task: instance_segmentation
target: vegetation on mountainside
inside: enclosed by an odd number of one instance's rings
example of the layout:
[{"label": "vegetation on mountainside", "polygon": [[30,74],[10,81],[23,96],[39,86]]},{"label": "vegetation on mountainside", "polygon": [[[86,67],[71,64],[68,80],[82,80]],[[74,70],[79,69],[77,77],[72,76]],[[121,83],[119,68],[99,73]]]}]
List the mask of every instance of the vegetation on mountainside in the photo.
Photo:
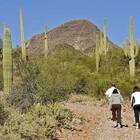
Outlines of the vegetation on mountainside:
[{"label": "vegetation on mountainside", "polygon": [[[9,137],[16,138],[30,138],[37,139],[38,137],[43,139],[46,137],[53,137],[56,129],[58,129],[60,125],[62,128],[64,124],[56,119],[59,118],[59,112],[57,115],[54,107],[53,110],[55,118],[53,116],[48,115],[48,111],[47,106],[53,105],[65,100],[68,100],[71,94],[84,95],[95,98],[100,99],[104,98],[104,93],[109,86],[111,82],[115,82],[117,86],[120,90],[122,94],[125,98],[129,98],[132,91],[133,85],[139,85],[140,80],[139,71],[139,62],[140,54],[136,60],[136,73],[137,77],[134,79],[130,79],[129,74],[129,66],[128,68],[129,59],[124,56],[123,50],[119,49],[115,49],[107,52],[106,56],[102,55],[100,57],[100,68],[98,74],[96,71],[96,65],[95,56],[90,57],[76,50],[71,47],[66,45],[63,49],[58,50],[51,54],[44,60],[44,55],[39,54],[35,56],[29,57],[29,60],[25,63],[22,61],[20,48],[13,48],[13,63],[14,67],[13,80],[13,84],[11,92],[6,99],[5,111],[8,112],[7,118],[8,119],[4,120],[5,125],[1,127],[1,136],[5,135],[9,139]],[[72,118],[72,115],[69,111],[63,112],[60,107],[57,108],[61,110],[62,116],[62,120],[64,119]],[[43,107],[47,112],[43,112],[44,116],[40,115],[42,109],[36,114],[31,112],[38,106]],[[10,127],[9,131],[6,135],[5,134],[9,125]],[[43,124],[38,125],[41,120]],[[42,129],[42,133],[38,130]],[[31,127],[31,129],[27,129]]]},{"label": "vegetation on mountainside", "polygon": [[[37,140],[38,139],[54,138],[56,130],[63,128],[70,129],[68,121],[72,121],[73,115],[69,110],[62,109],[61,104],[64,101],[69,100],[71,95],[82,95],[99,100],[103,99],[105,92],[112,82],[115,82],[122,95],[127,99],[129,99],[132,92],[133,86],[138,85],[139,87],[140,77],[140,66],[139,62],[140,58],[140,54],[137,52],[137,56],[133,62],[132,67],[136,64],[135,72],[136,78],[130,77],[129,70],[129,58],[125,57],[122,49],[115,48],[110,50],[107,45],[106,30],[106,20],[104,20],[104,36],[102,41],[102,34],[100,40],[100,46],[102,43],[102,53],[99,54],[99,42],[98,45],[96,55],[91,51],[92,56],[89,56],[75,49],[71,46],[67,44],[57,45],[52,48],[51,53],[48,49],[47,38],[47,29],[45,29],[45,35],[43,40],[45,45],[44,50],[44,54],[35,53],[35,55],[31,55],[27,54],[27,47],[30,42],[26,45],[24,39],[24,32],[22,14],[22,9],[20,9],[21,37],[22,43],[21,48],[16,48],[8,50],[5,50],[5,44],[11,43],[11,39],[4,39],[4,45],[2,44],[2,40],[0,40],[0,51],[1,55],[0,60],[0,91],[7,89],[7,95],[3,92],[0,93],[0,140],[11,139],[22,139],[26,140],[31,139]],[[6,81],[7,86],[11,88],[5,88],[5,81]],[[10,67],[10,72],[8,66],[11,66],[11,61],[13,67]],[[8,30],[5,26],[4,33]],[[14,81],[9,84],[9,79]],[[13,78],[10,77],[12,72]],[[95,67],[98,63],[98,68]],[[3,55],[1,54],[3,49]],[[99,58],[97,63],[97,57]]]}]

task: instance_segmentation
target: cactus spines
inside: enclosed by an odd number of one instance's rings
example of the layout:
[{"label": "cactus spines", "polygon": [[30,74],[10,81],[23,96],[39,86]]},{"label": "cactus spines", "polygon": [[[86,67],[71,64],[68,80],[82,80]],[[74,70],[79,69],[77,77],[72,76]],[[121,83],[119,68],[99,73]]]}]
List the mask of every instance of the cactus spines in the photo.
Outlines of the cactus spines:
[{"label": "cactus spines", "polygon": [[11,38],[11,34],[9,29],[7,28],[5,28],[4,31],[4,38],[3,53],[3,72],[4,88],[4,92],[5,94],[9,94],[10,90],[11,90],[12,78],[12,53]]},{"label": "cactus spines", "polygon": [[26,49],[24,35],[24,28],[23,17],[22,8],[20,8],[20,25],[21,37],[21,41],[22,55],[22,60],[26,62]]},{"label": "cactus spines", "polygon": [[96,35],[96,53],[95,51],[96,55],[96,67],[97,73],[99,70],[99,63],[100,59],[99,50],[99,37],[100,36]]},{"label": "cactus spines", "polygon": [[139,51],[139,42],[140,41],[136,40],[136,47],[134,47],[134,42],[133,27],[133,17],[130,17],[130,40],[126,39],[126,43],[123,44],[123,46],[124,54],[128,57],[129,57],[130,60],[129,61],[130,77],[134,77],[135,73],[135,59],[138,55]]},{"label": "cactus spines", "polygon": [[48,35],[47,29],[47,25],[45,25],[44,28],[44,53],[45,59],[47,57],[49,52],[48,45],[48,39],[47,36],[48,38],[47,33]]}]

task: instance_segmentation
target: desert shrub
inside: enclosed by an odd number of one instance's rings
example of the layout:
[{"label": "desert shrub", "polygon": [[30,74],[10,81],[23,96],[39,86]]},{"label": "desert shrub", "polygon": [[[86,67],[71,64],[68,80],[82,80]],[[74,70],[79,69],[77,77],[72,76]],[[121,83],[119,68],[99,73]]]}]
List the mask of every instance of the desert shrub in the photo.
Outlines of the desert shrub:
[{"label": "desert shrub", "polygon": [[140,86],[139,81],[140,83],[140,78],[138,77],[140,77],[139,73],[136,73],[137,77],[138,78],[132,78],[130,79],[129,73],[128,69],[127,71],[120,72],[113,75],[111,74],[105,74],[103,75],[99,73],[95,73],[88,77],[88,83],[89,95],[93,97],[95,97],[99,100],[103,98],[104,98],[104,94],[108,88],[110,88],[112,82],[114,82],[116,85],[116,89],[117,87],[120,91],[122,95],[125,99],[130,99],[133,89],[134,86],[136,85]]},{"label": "desert shrub", "polygon": [[58,58],[56,59],[60,62],[73,62],[73,60],[76,64],[78,58],[81,56],[84,56],[84,54],[79,51],[75,49],[71,46],[67,44],[63,45],[59,45],[55,47],[55,50],[58,50],[53,52],[55,52],[53,55],[53,57]]},{"label": "desert shrub", "polygon": [[73,75],[73,77],[77,78],[76,79],[75,83],[76,81],[76,83],[74,87],[74,93],[79,94],[88,94],[89,90],[88,92],[89,88],[88,90],[88,78],[89,74],[88,71],[84,66],[80,65],[79,66],[77,65],[73,71],[71,71]]},{"label": "desert shrub", "polygon": [[7,102],[12,106],[14,106],[18,108],[23,112],[26,112],[35,102],[35,94],[33,93],[34,89],[33,90],[31,84],[27,83],[23,82],[25,83],[21,83],[12,87],[11,93],[7,96]]},{"label": "desert shrub", "polygon": [[2,126],[6,120],[8,116],[9,115],[7,110],[6,105],[5,99],[4,92],[0,91],[0,126]]},{"label": "desert shrub", "polygon": [[9,95],[7,95],[7,100],[9,104],[15,106],[15,107],[19,107],[22,111],[26,111],[35,103],[36,95],[35,97],[36,83],[36,78],[38,73],[38,69],[37,68],[34,64],[35,63],[28,61],[30,62],[24,63],[20,58],[19,61],[15,61],[16,68],[16,72],[15,76],[20,77],[20,81],[12,86],[12,87],[11,91]]},{"label": "desert shrub", "polygon": [[124,71],[125,70],[123,69],[128,70],[128,58],[125,57],[123,50],[118,49],[114,49],[114,50],[107,52],[107,54],[105,55],[101,55],[100,68],[99,67],[100,73],[105,74],[109,74],[113,76],[115,76],[115,75]]},{"label": "desert shrub", "polygon": [[45,59],[39,55],[34,56],[31,60],[28,60],[25,64],[20,58],[20,51],[18,48],[14,50],[13,49],[14,59],[15,73],[14,77],[20,77],[20,81],[14,85],[13,86],[10,94],[8,98],[8,102],[16,107],[18,107],[23,111],[27,111],[33,103],[38,102],[45,104],[47,104],[51,102],[56,102],[68,99],[70,94],[73,92],[85,94],[88,94],[88,89],[87,76],[90,71],[94,67],[89,67],[92,63],[92,59],[86,56],[85,56],[80,52],[76,50],[71,47],[67,48],[69,49],[63,49],[60,51],[58,51],[54,54],[49,56]]},{"label": "desert shrub", "polygon": [[0,125],[3,125],[6,120],[8,116],[8,113],[6,109],[5,109],[3,104],[1,102],[0,104]]},{"label": "desert shrub", "polygon": [[71,121],[72,121],[73,114],[72,113],[69,109],[62,109],[59,103],[55,103],[53,104],[49,104],[47,105],[48,109],[48,112],[49,116],[53,117],[54,119],[58,121],[59,124],[58,125],[62,127],[64,126],[62,125],[65,125],[68,120]]},{"label": "desert shrub", "polygon": [[[96,71],[95,60],[95,56],[91,57],[85,55],[76,50],[70,47],[66,50],[65,47],[61,50],[56,51],[53,55],[49,55],[45,60],[42,55],[32,56],[32,59],[28,60],[26,64],[21,61],[16,61],[16,76],[19,76],[21,79],[21,83],[18,83],[17,86],[13,87],[10,98],[9,98],[12,105],[19,107],[28,109],[34,103],[41,103],[45,104],[58,102],[69,99],[71,93],[81,94],[85,94],[93,96],[99,99],[103,98],[105,91],[110,87],[110,83],[115,82],[117,86],[121,91],[123,95],[129,96],[129,92],[133,85],[138,83],[139,80],[133,80],[133,84],[129,77],[128,59],[124,57],[123,51],[118,49],[114,49],[113,51],[109,51],[106,56],[101,56],[100,68],[98,74]],[[126,88],[128,84],[130,87]],[[136,70],[137,74],[140,73]]]},{"label": "desert shrub", "polygon": [[78,66],[74,63],[57,63],[57,61],[53,59],[51,61],[47,62],[47,63],[38,76],[37,90],[38,98],[39,96],[42,102],[43,100],[43,103],[60,101],[68,99],[70,94],[73,92],[87,92],[86,89],[87,91],[85,84],[87,84],[86,81],[86,76],[85,71],[82,66]]},{"label": "desert shrub", "polygon": [[96,99],[94,98],[93,98],[88,95],[84,95],[80,94],[72,93],[70,97],[69,101],[73,103],[77,102],[88,101],[94,101]]},{"label": "desert shrub", "polygon": [[72,89],[74,83],[72,83],[74,76],[73,78],[71,74],[67,74],[69,73],[68,68],[65,67],[66,64],[60,63],[59,65],[54,59],[50,59],[52,60],[47,62],[48,63],[43,63],[42,66],[41,70],[40,68],[40,73],[37,78],[37,87],[36,92],[38,99],[38,101],[47,104],[45,103],[61,101],[68,98],[70,93],[71,93]]},{"label": "desert shrub", "polygon": [[102,75],[98,73],[95,73],[91,75],[88,79],[89,95],[93,97],[95,97],[100,100],[102,98],[103,98],[105,91],[107,88],[108,82],[110,86],[111,81],[109,76],[108,75],[102,76]]},{"label": "desert shrub", "polygon": [[90,57],[85,55],[80,57],[79,56],[77,63],[78,65],[82,65],[83,66],[90,72],[94,72],[96,69],[95,57]]},{"label": "desert shrub", "polygon": [[17,71],[17,76],[20,76],[21,80],[21,82],[13,86],[10,94],[8,98],[7,99],[10,104],[20,108],[26,110],[35,102],[40,102],[46,104],[53,102],[61,101],[68,98],[73,89],[76,84],[76,79],[72,73],[75,64],[70,65],[70,66],[66,63],[58,63],[58,61],[56,58],[42,59],[42,58],[35,62],[33,60],[26,63],[19,61],[17,65],[18,70]]},{"label": "desert shrub", "polygon": [[22,114],[16,109],[8,108],[12,111],[9,112],[11,113],[5,123],[4,126],[0,126],[0,139],[2,140],[9,139],[20,140],[18,139],[28,140],[30,139],[37,140],[39,139],[44,140],[48,138],[52,138],[56,130],[60,125],[61,127],[61,122],[64,122],[65,119],[70,118],[71,118],[71,114],[72,115],[69,110],[63,110],[60,106],[59,104],[44,106],[40,104],[34,104],[30,110],[26,113],[22,113]]}]

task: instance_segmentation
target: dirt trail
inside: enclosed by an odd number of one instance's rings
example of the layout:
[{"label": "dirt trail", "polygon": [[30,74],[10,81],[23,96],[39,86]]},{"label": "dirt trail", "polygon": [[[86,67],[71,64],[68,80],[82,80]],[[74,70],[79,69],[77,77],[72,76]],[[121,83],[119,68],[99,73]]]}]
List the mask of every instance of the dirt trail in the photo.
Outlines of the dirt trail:
[{"label": "dirt trail", "polygon": [[[133,112],[132,110],[128,108],[126,111],[127,112],[122,112],[122,121],[123,127],[119,129],[118,128],[114,128],[112,127],[113,123],[112,122],[109,118],[110,114],[107,106],[101,106],[97,104],[84,105],[80,103],[66,103],[65,102],[64,107],[69,109],[79,116],[86,118],[87,122],[86,120],[84,124],[78,125],[78,128],[82,131],[75,131],[63,130],[59,137],[59,140],[140,140],[140,129],[138,130],[135,129],[135,126],[133,126],[134,121]],[[128,125],[128,127],[124,126],[127,125]]]}]

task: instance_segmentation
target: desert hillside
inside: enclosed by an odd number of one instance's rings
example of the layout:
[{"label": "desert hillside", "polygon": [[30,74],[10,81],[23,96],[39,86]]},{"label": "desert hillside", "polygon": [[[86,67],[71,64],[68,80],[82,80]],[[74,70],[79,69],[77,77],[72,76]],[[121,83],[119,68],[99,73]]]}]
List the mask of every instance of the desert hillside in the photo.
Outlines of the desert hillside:
[{"label": "desert hillside", "polygon": [[[99,35],[101,31],[100,31],[98,27],[91,22],[86,20],[74,20],[65,23],[59,26],[48,32],[48,45],[51,52],[56,46],[57,46],[66,44],[71,46],[78,50],[79,50],[88,54],[92,52],[94,52],[95,48],[96,39],[96,35]],[[42,34],[34,35],[30,40],[29,52],[31,53],[43,52],[44,48],[44,33],[40,33]],[[117,47],[115,44],[108,39],[109,48],[111,49]]]}]

